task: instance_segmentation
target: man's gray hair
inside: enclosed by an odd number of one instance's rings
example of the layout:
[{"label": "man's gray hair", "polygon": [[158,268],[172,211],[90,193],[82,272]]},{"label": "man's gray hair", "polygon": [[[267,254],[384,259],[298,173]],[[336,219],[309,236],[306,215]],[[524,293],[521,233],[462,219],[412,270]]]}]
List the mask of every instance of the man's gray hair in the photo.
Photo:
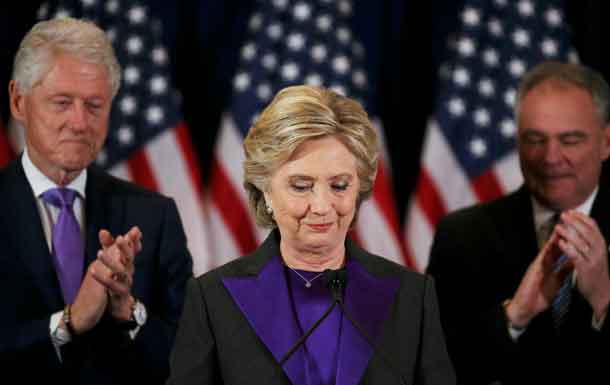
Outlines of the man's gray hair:
[{"label": "man's gray hair", "polygon": [[90,63],[103,65],[107,71],[111,93],[113,98],[118,91],[121,79],[121,69],[110,41],[102,29],[92,22],[66,17],[39,22],[33,26],[23,39],[15,56],[12,78],[21,92],[28,93],[51,70],[54,58],[60,54],[69,54]]}]

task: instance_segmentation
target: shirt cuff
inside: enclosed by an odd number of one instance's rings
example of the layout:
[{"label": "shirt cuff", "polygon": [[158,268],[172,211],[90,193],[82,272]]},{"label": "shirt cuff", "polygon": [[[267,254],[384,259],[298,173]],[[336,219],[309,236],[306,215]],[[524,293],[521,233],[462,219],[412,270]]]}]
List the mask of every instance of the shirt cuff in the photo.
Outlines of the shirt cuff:
[{"label": "shirt cuff", "polygon": [[63,328],[59,327],[60,321],[64,312],[62,310],[51,315],[50,319],[50,323],[49,327],[51,340],[57,355],[60,361],[62,361],[60,350],[61,346],[62,346],[71,341],[71,336],[69,332]]},{"label": "shirt cuff", "polygon": [[606,320],[607,312],[608,311],[606,308],[606,310],[602,315],[598,321],[595,316],[594,314],[592,317],[592,328],[596,330],[597,331],[601,331],[602,328],[604,324],[605,318]]}]

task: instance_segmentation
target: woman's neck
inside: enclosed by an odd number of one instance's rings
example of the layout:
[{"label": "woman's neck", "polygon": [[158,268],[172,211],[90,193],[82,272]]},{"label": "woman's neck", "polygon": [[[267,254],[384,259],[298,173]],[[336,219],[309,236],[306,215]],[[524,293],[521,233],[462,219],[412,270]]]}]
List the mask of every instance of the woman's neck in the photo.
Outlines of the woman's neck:
[{"label": "woman's neck", "polygon": [[280,242],[280,249],[283,260],[286,265],[294,269],[309,271],[323,271],[327,269],[339,269],[344,265],[345,259],[345,248],[343,244],[340,244],[336,249],[320,251],[314,250],[301,249],[288,245],[284,242]]}]

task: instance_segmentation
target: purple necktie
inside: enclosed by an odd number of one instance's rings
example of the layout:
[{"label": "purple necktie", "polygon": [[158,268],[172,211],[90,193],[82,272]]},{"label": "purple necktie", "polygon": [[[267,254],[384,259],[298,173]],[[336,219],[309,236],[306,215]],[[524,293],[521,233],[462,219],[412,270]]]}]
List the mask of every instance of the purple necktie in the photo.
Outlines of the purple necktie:
[{"label": "purple necktie", "polygon": [[80,227],[75,217],[73,210],[73,203],[76,196],[76,191],[64,188],[55,188],[46,191],[42,194],[42,198],[48,203],[60,209],[60,211],[52,231],[52,241],[54,261],[65,303],[73,303],[80,286],[83,274],[84,258],[84,242],[81,235]]}]

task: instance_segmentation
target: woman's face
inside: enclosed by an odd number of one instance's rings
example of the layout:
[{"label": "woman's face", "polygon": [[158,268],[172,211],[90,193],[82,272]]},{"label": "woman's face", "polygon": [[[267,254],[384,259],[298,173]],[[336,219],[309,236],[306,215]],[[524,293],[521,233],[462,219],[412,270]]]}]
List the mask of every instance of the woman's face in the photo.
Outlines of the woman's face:
[{"label": "woman's face", "polygon": [[290,158],[272,175],[269,190],[265,194],[266,201],[272,207],[274,217],[280,232],[283,245],[299,252],[326,254],[342,248],[346,235],[356,211],[356,203],[359,192],[359,179],[357,173],[357,159],[337,138],[329,137],[308,140],[299,145]]}]

